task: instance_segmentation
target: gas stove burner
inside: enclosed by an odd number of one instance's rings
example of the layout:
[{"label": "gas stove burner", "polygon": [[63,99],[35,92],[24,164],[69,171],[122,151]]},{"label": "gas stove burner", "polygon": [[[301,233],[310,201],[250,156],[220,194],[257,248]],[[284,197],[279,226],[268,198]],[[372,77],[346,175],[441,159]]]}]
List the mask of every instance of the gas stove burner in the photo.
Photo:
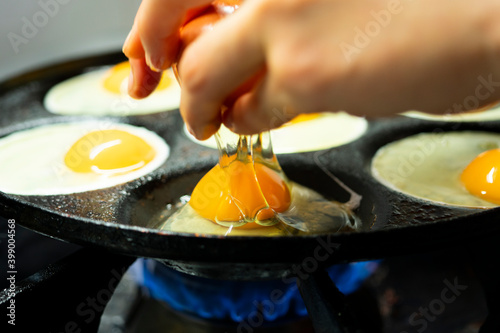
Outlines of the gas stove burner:
[{"label": "gas stove burner", "polygon": [[[259,317],[265,322],[272,323],[307,316],[307,310],[299,292],[296,276],[274,280],[248,281],[218,280],[194,276],[179,272],[154,260],[138,259],[131,268],[134,277],[151,298],[161,301],[176,311],[181,313],[210,321],[231,322],[236,323],[253,320],[252,317]],[[356,291],[362,284],[364,280],[376,270],[378,262],[359,262],[332,266],[327,269],[329,276],[342,293],[349,295]]]}]

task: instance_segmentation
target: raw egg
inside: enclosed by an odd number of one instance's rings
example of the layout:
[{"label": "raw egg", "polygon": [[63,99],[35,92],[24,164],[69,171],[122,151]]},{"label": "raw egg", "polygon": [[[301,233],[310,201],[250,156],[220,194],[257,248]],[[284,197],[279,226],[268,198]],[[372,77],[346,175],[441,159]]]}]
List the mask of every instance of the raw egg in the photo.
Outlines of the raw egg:
[{"label": "raw egg", "polygon": [[[166,209],[160,213],[162,224],[161,229],[165,231],[201,235],[238,236],[266,236],[270,237],[333,233],[341,231],[351,231],[359,229],[362,225],[359,219],[352,211],[352,207],[326,198],[318,192],[289,180],[287,184],[290,193],[290,202],[286,211],[275,213],[278,223],[267,225],[260,225],[256,223],[248,223],[243,226],[236,226],[239,224],[223,225],[215,223],[210,219],[202,216],[188,203],[193,199],[188,195],[183,196],[178,203],[167,205]],[[217,189],[214,193],[219,193]]]},{"label": "raw egg", "polygon": [[25,195],[50,195],[76,193],[110,187],[127,182],[145,175],[160,167],[168,157],[169,148],[165,141],[154,133],[144,128],[124,124],[94,122],[64,123],[42,126],[14,133],[0,139],[0,191],[12,194]]},{"label": "raw egg", "polygon": [[[280,154],[304,152],[315,151],[335,147],[349,143],[361,137],[367,128],[367,123],[366,119],[349,115],[343,112],[325,112],[309,115],[301,115],[279,128],[270,131],[273,144],[273,148],[276,154]],[[188,132],[185,126],[184,131],[187,137],[198,144],[215,149],[217,148],[217,143],[213,137],[203,141],[198,140]],[[226,127],[222,126],[222,131],[229,131]]]},{"label": "raw egg", "polygon": [[101,68],[82,74],[59,83],[50,89],[44,99],[44,107],[52,113],[70,115],[77,114],[96,115],[100,116],[109,115],[120,116],[145,114],[177,109],[180,103],[180,88],[171,69],[164,72],[161,80],[155,91],[149,97],[139,100],[134,99],[128,96],[128,78],[130,71],[130,62],[123,62],[111,67]]},{"label": "raw egg", "polygon": [[236,160],[229,163],[227,167],[223,168],[218,164],[204,176],[193,190],[189,204],[201,216],[214,222],[221,224],[228,222],[233,225],[255,222],[262,223],[267,220],[274,217],[274,213],[282,212],[288,209],[291,201],[290,191],[286,182],[279,173],[267,166],[259,163],[246,163]]},{"label": "raw egg", "polygon": [[[350,210],[337,203],[317,198],[322,205],[322,210],[310,203],[300,211],[296,209],[303,200],[292,206],[293,202],[305,195],[293,194],[291,187],[274,154],[269,133],[263,133],[253,136],[239,136],[222,127],[215,135],[215,145],[219,150],[219,164],[210,170],[199,182],[194,189],[187,204],[164,223],[164,230],[184,232],[189,231],[189,224],[197,233],[219,231],[221,227],[227,227],[223,234],[228,236],[234,228],[239,232],[243,229],[265,229],[264,234],[270,233],[274,234],[276,230],[311,232],[328,232],[337,231],[352,223]],[[238,8],[240,1],[213,1],[206,9],[192,16],[180,30],[181,50],[178,55],[180,59],[183,49],[203,32],[212,29],[214,23]],[[234,90],[222,104],[227,108],[243,93],[249,90],[260,77],[262,71]],[[315,219],[303,217],[313,211]],[[203,229],[207,222],[217,226]],[[299,186],[308,194],[314,191]],[[323,115],[316,115],[309,118],[319,118]],[[176,71],[176,62],[173,67]],[[336,220],[336,215],[341,217]]]},{"label": "raw egg", "polygon": [[[165,211],[161,215],[167,217],[163,222],[163,230],[201,234],[278,236],[304,234],[319,234],[358,229],[360,224],[353,211],[359,204],[360,197],[351,191],[351,200],[344,204],[328,199],[311,189],[288,180],[277,162],[277,157],[273,154],[269,133],[252,136],[239,136],[229,131],[216,134],[220,157],[219,164],[212,168],[198,183],[191,194],[184,196],[180,205],[175,205],[175,212]],[[339,180],[332,176],[332,182],[339,184]]]},{"label": "raw egg", "polygon": [[499,197],[494,189],[498,184],[496,180],[496,167],[499,161],[496,149],[500,147],[500,135],[496,133],[469,131],[459,132],[423,133],[390,143],[377,151],[372,162],[372,173],[380,182],[393,189],[411,196],[441,204],[481,208],[497,206]]}]

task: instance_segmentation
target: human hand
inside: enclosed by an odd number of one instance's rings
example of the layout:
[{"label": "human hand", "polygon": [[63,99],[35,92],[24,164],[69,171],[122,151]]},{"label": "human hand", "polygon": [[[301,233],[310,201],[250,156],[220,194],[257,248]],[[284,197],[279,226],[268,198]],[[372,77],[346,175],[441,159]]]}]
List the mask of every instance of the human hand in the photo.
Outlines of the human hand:
[{"label": "human hand", "polygon": [[[179,71],[183,85],[181,103],[181,113],[191,131],[200,139],[206,139],[218,129],[222,120],[235,132],[249,134],[276,127],[300,113],[344,110],[352,114],[364,116],[385,116],[411,109],[432,112],[442,112],[476,92],[479,76],[500,82],[499,56],[500,44],[500,29],[494,14],[499,12],[499,3],[495,0],[481,0],[481,7],[471,0],[456,1],[450,0],[435,1],[427,0],[394,2],[378,0],[298,0],[288,1],[266,0],[247,1],[237,12],[216,24],[213,30],[203,34],[186,49],[179,64]],[[259,73],[264,73],[250,91],[240,96],[221,117],[221,106],[233,90]],[[500,98],[500,88],[479,101],[484,104]]]},{"label": "human hand", "polygon": [[179,38],[179,30],[183,23],[204,9],[212,0],[143,0],[136,15],[133,26],[123,46],[123,52],[129,58],[132,70],[129,82],[129,94],[135,98],[145,98],[156,88],[161,78],[161,72],[170,67],[176,59],[180,43]]},{"label": "human hand", "polygon": [[[184,53],[179,66],[183,87],[181,111],[186,122],[198,138],[206,139],[218,128],[220,121],[220,105],[231,92],[257,72],[265,68],[265,75],[250,92],[241,96],[224,115],[225,124],[238,133],[249,134],[278,126],[299,113],[344,110],[352,114],[363,116],[384,116],[412,109],[434,112],[442,112],[474,93],[478,85],[478,76],[487,77],[492,74],[500,82],[499,65],[494,65],[499,53],[498,25],[486,24],[493,22],[492,7],[499,8],[493,1],[483,1],[484,9],[478,9],[477,2],[445,0],[438,2],[427,0],[401,2],[398,8],[388,8],[388,1],[372,0],[340,1],[330,0],[308,0],[286,1],[252,0],[244,4],[240,10],[215,26],[214,30],[199,37]],[[361,47],[356,47],[357,32],[365,30],[374,25],[379,24],[379,33],[373,36]],[[389,13],[385,27],[374,18],[374,13]],[[480,102],[487,103],[500,96],[500,89],[495,92]],[[357,49],[350,55],[346,50],[348,43]]]}]

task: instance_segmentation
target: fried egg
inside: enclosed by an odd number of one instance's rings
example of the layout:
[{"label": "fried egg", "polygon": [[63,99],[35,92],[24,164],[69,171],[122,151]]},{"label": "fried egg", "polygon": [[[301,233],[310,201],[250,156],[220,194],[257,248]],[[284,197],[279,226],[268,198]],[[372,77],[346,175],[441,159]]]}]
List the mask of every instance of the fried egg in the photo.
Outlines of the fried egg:
[{"label": "fried egg", "polygon": [[82,114],[100,116],[109,115],[116,116],[139,115],[177,109],[180,103],[180,88],[171,69],[164,72],[161,80],[155,91],[145,99],[137,100],[128,96],[128,78],[130,71],[130,62],[123,62],[111,67],[105,67],[82,74],[59,83],[50,89],[44,99],[44,107],[52,113],[70,115]]},{"label": "fried egg", "polygon": [[498,172],[500,168],[500,149],[496,148],[484,152],[479,155],[465,168],[461,174],[461,180],[466,189],[472,194],[489,202],[499,205],[500,203],[500,176]]},{"label": "fried egg", "polygon": [[51,195],[77,193],[105,188],[124,183],[148,174],[162,165],[169,155],[169,147],[163,139],[154,133],[144,128],[123,124],[89,121],[91,122],[65,123],[47,125],[13,133],[0,139],[0,191],[7,193],[21,195]]},{"label": "fried egg", "polygon": [[[281,127],[270,131],[273,144],[273,148],[276,154],[283,154],[314,151],[331,148],[349,143],[359,138],[366,130],[368,126],[366,119],[349,115],[343,112],[334,113],[328,112],[321,113],[300,115]],[[216,149],[217,145],[214,137],[202,141],[198,140],[188,132],[185,126],[184,131],[188,138],[197,143],[204,146]],[[225,126],[222,126],[222,130],[229,131]]]},{"label": "fried egg", "polygon": [[414,118],[430,120],[441,121],[467,122],[480,121],[492,121],[500,119],[500,103],[496,102],[474,111],[459,113],[437,114],[431,114],[418,111],[410,111],[403,113],[403,115]]},{"label": "fried egg", "polygon": [[496,170],[500,165],[499,154],[497,150],[500,146],[500,134],[487,132],[463,131],[459,132],[423,133],[393,142],[379,149],[372,160],[372,174],[383,184],[395,190],[411,196],[441,204],[481,208],[494,207],[499,203],[499,192],[500,184],[496,177]]}]

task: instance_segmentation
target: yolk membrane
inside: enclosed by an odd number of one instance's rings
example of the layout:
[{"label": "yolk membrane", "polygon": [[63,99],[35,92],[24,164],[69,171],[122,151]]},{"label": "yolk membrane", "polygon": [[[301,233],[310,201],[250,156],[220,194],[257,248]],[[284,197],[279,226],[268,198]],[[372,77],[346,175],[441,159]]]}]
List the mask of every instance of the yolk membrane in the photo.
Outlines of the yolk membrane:
[{"label": "yolk membrane", "polygon": [[199,215],[214,222],[256,222],[263,221],[273,218],[274,214],[287,210],[291,202],[290,191],[286,182],[279,174],[267,166],[260,163],[246,163],[238,160],[234,160],[223,168],[218,164],[209,171],[199,182],[193,191],[189,202],[191,206]]},{"label": "yolk membrane", "polygon": [[[121,87],[124,80],[127,80],[131,70],[129,61],[125,61],[114,66],[108,70],[103,82],[104,88],[108,91],[115,94],[121,94]],[[168,75],[164,74],[161,79],[156,90],[164,90],[170,86],[172,82],[172,80]]]},{"label": "yolk membrane", "polygon": [[76,172],[83,173],[87,173],[92,172],[100,174],[116,174],[129,172],[141,168],[155,158],[155,150],[146,142],[141,138],[123,130],[110,129],[112,130],[101,130],[88,133],[73,144],[65,156],[64,161],[67,167]]},{"label": "yolk membrane", "polygon": [[500,166],[500,149],[493,149],[482,153],[475,158],[463,171],[461,175],[461,180],[467,190],[472,194],[482,199],[496,204],[500,204],[500,178],[498,174]]}]

